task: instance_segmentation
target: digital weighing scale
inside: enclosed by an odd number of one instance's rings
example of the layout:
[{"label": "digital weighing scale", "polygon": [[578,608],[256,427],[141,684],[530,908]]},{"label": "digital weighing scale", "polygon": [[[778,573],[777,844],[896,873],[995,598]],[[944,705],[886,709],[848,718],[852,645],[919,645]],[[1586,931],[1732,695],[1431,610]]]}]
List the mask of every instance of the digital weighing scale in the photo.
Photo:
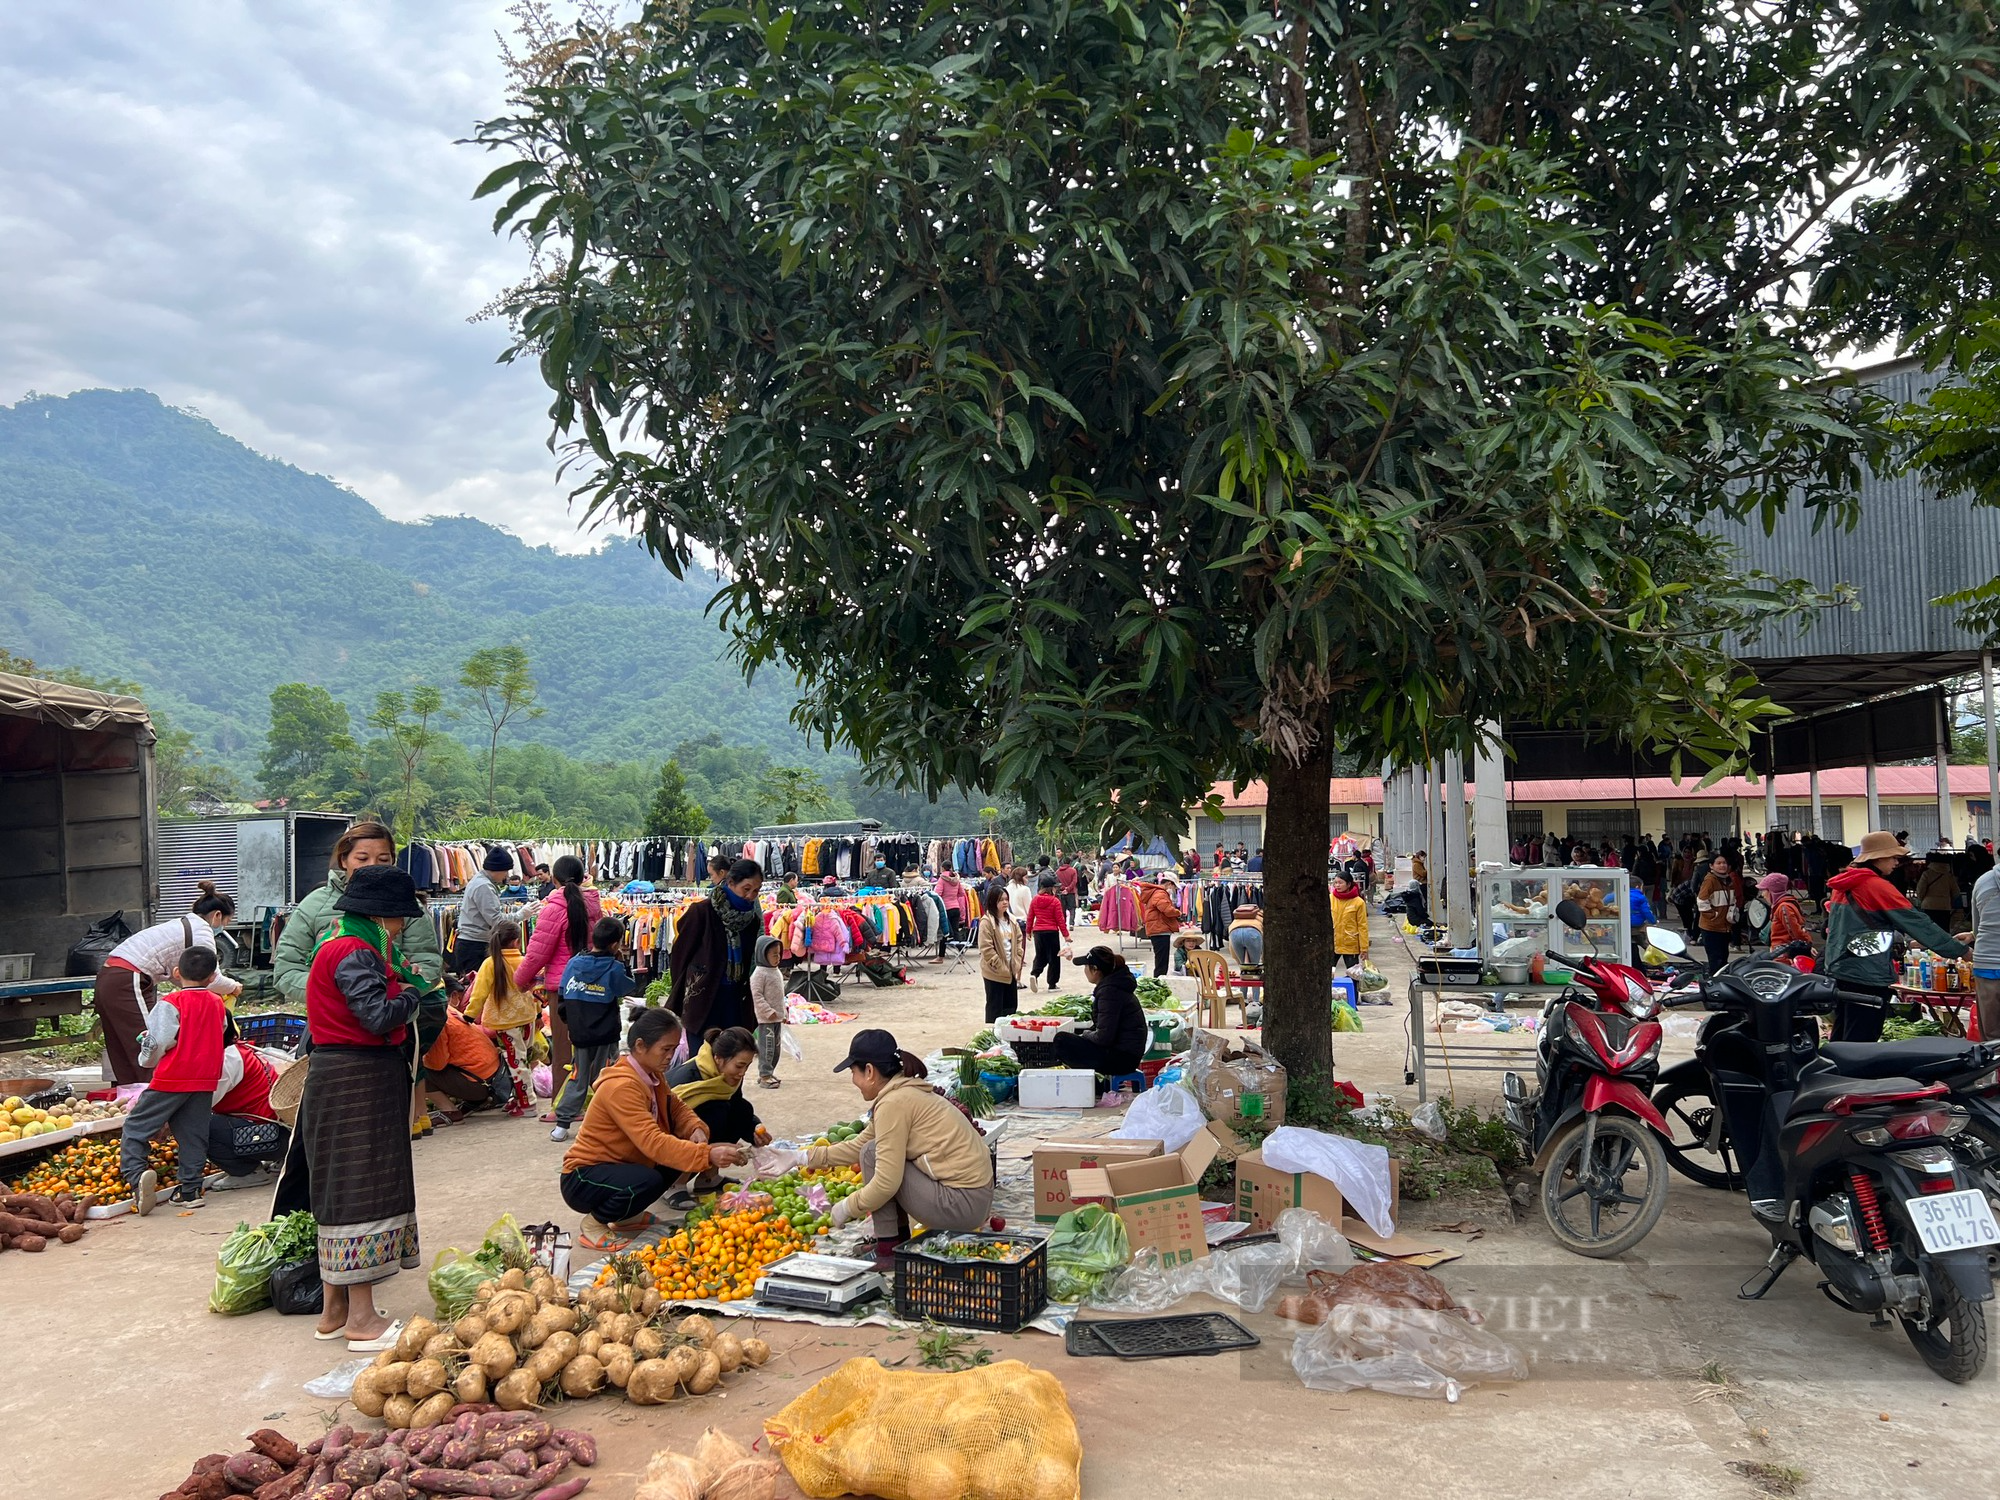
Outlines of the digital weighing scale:
[{"label": "digital weighing scale", "polygon": [[886,1293],[887,1283],[872,1261],[800,1252],[772,1264],[754,1286],[759,1300],[772,1305],[839,1314]]}]

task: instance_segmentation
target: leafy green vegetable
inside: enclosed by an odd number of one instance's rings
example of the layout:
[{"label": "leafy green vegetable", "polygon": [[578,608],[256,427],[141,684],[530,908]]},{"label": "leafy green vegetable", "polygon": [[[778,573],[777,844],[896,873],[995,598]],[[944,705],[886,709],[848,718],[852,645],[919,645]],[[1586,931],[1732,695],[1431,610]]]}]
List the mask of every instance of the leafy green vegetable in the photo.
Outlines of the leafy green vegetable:
[{"label": "leafy green vegetable", "polygon": [[1071,1019],[1088,1019],[1093,1013],[1093,1002],[1090,996],[1064,995],[1056,997],[1039,1009],[1028,1014],[1043,1017],[1061,1017]]},{"label": "leafy green vegetable", "polygon": [[278,1254],[280,1265],[317,1257],[317,1223],[311,1211],[299,1210],[265,1227],[265,1231]]}]

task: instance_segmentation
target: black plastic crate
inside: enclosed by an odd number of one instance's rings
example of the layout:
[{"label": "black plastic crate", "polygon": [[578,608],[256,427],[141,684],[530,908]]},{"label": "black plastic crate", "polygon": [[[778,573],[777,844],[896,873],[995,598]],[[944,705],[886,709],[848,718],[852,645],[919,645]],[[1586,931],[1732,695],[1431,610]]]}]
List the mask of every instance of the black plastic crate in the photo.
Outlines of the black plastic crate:
[{"label": "black plastic crate", "polygon": [[1118,1357],[1127,1360],[1215,1354],[1259,1346],[1260,1338],[1230,1316],[1213,1313],[1127,1320],[1102,1320],[1089,1325],[1096,1340]]},{"label": "black plastic crate", "polygon": [[1055,1043],[1014,1040],[1009,1043],[1021,1068],[1051,1068],[1063,1066]]},{"label": "black plastic crate", "polygon": [[307,1018],[296,1013],[274,1012],[236,1017],[235,1022],[240,1039],[254,1046],[290,1050],[295,1049],[307,1034]]},{"label": "black plastic crate", "polygon": [[[928,1319],[950,1325],[1014,1333],[1038,1315],[1047,1304],[1046,1243],[1016,1234],[951,1234],[942,1232],[900,1245],[895,1252],[895,1310],[898,1317],[911,1320]],[[992,1243],[1030,1244],[1029,1254],[1012,1263],[978,1260],[949,1261],[923,1254],[922,1245],[949,1240],[969,1240]]]}]

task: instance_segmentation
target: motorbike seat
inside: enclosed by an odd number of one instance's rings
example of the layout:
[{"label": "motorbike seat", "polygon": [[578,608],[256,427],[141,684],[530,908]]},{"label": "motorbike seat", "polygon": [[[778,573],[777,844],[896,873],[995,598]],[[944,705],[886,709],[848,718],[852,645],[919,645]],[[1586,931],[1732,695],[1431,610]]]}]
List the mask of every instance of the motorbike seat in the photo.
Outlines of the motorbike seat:
[{"label": "motorbike seat", "polygon": [[1852,1078],[1906,1077],[1928,1082],[1944,1079],[1968,1069],[1967,1055],[1976,1044],[1955,1038],[1915,1038],[1903,1041],[1877,1043],[1831,1042],[1821,1045],[1819,1054],[1837,1073]]},{"label": "motorbike seat", "polygon": [[1819,1074],[1801,1082],[1786,1112],[1787,1118],[1823,1111],[1835,1100],[1843,1096],[1854,1096],[1863,1100],[1870,1095],[1891,1095],[1914,1092],[1926,1086],[1916,1080],[1903,1076],[1865,1079],[1830,1072]]}]

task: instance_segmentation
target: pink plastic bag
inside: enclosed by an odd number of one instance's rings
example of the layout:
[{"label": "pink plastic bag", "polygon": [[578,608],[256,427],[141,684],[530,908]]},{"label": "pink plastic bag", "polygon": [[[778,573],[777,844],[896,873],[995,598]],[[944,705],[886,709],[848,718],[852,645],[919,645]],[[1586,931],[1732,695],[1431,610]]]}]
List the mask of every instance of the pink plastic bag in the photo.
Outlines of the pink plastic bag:
[{"label": "pink plastic bag", "polygon": [[536,1064],[532,1071],[532,1081],[534,1092],[539,1098],[548,1099],[553,1097],[553,1080],[550,1064]]}]

